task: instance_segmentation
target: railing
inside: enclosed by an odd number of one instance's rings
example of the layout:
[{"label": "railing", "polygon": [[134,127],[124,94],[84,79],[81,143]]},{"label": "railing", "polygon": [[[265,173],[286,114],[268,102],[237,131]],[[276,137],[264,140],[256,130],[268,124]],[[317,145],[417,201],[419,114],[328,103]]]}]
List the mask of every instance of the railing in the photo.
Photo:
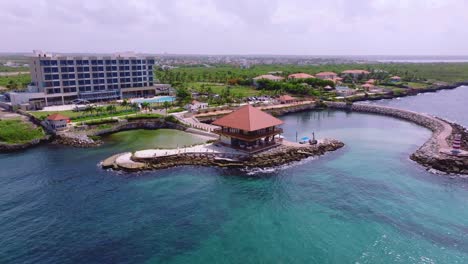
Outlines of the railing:
[{"label": "railing", "polygon": [[224,131],[220,128],[212,131],[212,132],[216,134],[228,136],[242,140],[248,141],[252,141],[261,138],[268,137],[283,133],[283,129],[279,128],[275,128],[275,130],[266,131],[261,133],[253,132],[246,134],[241,134],[232,132]]}]

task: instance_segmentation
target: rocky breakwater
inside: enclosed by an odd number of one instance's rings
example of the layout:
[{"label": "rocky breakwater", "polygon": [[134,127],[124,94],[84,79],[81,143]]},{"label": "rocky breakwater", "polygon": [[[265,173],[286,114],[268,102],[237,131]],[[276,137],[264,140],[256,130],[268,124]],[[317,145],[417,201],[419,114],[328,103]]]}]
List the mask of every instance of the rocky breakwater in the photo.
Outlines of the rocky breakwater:
[{"label": "rocky breakwater", "polygon": [[413,160],[428,168],[446,173],[461,174],[468,174],[468,156],[462,155],[452,155],[450,144],[454,134],[461,133],[466,142],[468,138],[468,134],[464,128],[457,124],[453,124],[439,118],[426,114],[394,108],[368,104],[352,104],[332,102],[326,102],[327,106],[331,108],[384,115],[406,120],[427,128],[433,132],[429,140],[414,153],[409,157]]},{"label": "rocky breakwater", "polygon": [[59,144],[71,146],[76,147],[86,148],[89,147],[95,147],[101,145],[103,142],[99,140],[94,140],[86,135],[87,134],[77,133],[68,132],[64,133],[55,135],[53,140],[52,143],[55,144]]},{"label": "rocky breakwater", "polygon": [[230,150],[225,147],[216,147],[212,144],[207,145],[198,151],[194,148],[179,151],[176,153],[168,153],[171,151],[157,150],[163,155],[157,155],[155,151],[148,150],[134,153],[134,154],[129,153],[117,154],[103,161],[101,164],[103,168],[108,169],[121,170],[131,172],[147,170],[162,169],[178,166],[190,165],[195,166],[212,166],[232,168],[261,168],[274,167],[302,160],[309,157],[319,156],[331,151],[334,151],[344,146],[344,143],[337,140],[329,139],[319,141],[317,145],[302,145],[295,143],[285,142],[267,150],[254,154],[248,154],[243,152]]}]

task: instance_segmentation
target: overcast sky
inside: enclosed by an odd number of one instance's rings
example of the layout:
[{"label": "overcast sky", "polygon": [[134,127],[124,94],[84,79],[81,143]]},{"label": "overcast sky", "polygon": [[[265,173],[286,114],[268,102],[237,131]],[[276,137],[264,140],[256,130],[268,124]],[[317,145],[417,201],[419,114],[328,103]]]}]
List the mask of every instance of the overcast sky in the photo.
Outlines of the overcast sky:
[{"label": "overcast sky", "polygon": [[0,21],[1,31],[0,52],[22,52],[37,49],[54,52],[105,52],[128,51],[156,53],[202,54],[273,54],[296,55],[468,55],[468,0],[183,0],[0,0]]}]

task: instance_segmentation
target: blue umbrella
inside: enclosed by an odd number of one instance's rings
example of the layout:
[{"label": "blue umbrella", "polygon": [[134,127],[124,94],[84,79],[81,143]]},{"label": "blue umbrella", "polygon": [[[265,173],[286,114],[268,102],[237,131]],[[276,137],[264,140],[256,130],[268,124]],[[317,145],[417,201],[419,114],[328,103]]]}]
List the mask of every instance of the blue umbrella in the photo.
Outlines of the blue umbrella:
[{"label": "blue umbrella", "polygon": [[309,139],[309,137],[305,137],[301,138],[301,141],[308,141]]}]

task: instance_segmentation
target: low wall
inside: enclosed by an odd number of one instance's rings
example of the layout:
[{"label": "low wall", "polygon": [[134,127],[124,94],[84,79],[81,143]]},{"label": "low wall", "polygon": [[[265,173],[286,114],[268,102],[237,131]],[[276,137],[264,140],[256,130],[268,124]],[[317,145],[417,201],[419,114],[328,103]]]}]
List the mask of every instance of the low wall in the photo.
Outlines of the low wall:
[{"label": "low wall", "polygon": [[368,104],[350,104],[335,102],[326,102],[329,108],[360,112],[370,113],[394,117],[409,121],[429,129],[433,132],[429,140],[414,153],[409,157],[413,160],[428,168],[434,169],[445,173],[464,174],[468,174],[468,157],[448,155],[440,152],[442,150],[450,150],[451,140],[454,133],[461,133],[464,140],[464,146],[467,147],[468,135],[466,129],[459,125],[452,124],[444,120],[432,116],[411,111],[394,108]]},{"label": "low wall", "polygon": [[252,155],[244,154],[245,155],[218,153],[181,153],[176,155],[152,157],[148,158],[141,158],[131,157],[131,161],[119,163],[119,155],[131,155],[127,153],[115,155],[102,162],[102,167],[106,169],[111,168],[117,170],[130,171],[128,172],[158,169],[163,169],[178,166],[192,165],[193,166],[212,166],[234,168],[258,168],[275,167],[304,159],[309,157],[322,155],[327,152],[334,151],[344,146],[344,143],[336,140],[326,140],[316,145],[308,145],[292,146],[282,145],[269,150]]},{"label": "low wall", "polygon": [[36,139],[26,143],[20,144],[12,144],[0,143],[0,153],[5,152],[11,152],[15,151],[22,150],[36,146],[40,144],[40,143],[48,140],[48,137],[46,137],[42,139]]}]

